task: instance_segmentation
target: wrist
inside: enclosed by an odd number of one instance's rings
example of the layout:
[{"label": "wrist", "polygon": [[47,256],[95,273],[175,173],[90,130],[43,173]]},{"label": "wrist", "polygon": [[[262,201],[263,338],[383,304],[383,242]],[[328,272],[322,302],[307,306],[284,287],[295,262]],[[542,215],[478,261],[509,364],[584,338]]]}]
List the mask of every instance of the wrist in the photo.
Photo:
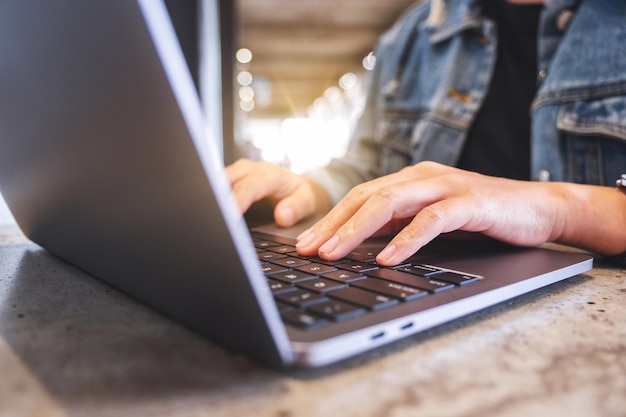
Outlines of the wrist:
[{"label": "wrist", "polygon": [[620,254],[626,251],[626,193],[614,187],[597,186],[567,183],[554,183],[559,191],[562,203],[557,209],[561,229],[555,241],[606,255],[613,255]]}]

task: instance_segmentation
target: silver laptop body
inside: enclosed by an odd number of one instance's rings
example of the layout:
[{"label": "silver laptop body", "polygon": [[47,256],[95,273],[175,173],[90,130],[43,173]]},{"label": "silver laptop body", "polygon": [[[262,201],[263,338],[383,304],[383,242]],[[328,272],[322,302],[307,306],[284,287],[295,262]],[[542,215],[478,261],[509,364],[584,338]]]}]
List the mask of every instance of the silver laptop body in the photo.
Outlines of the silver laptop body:
[{"label": "silver laptop body", "polygon": [[[250,232],[233,199],[217,146],[222,126],[214,118],[209,126],[165,8],[161,0],[28,0],[3,0],[0,4],[0,190],[23,232],[43,248],[153,307],[228,348],[239,351],[271,366],[320,366],[335,362],[591,269],[591,256],[540,249],[520,249],[488,242],[439,239],[418,254],[426,263],[480,277],[478,282],[308,331],[283,323],[260,265]],[[265,239],[278,232],[277,240],[289,242],[297,232],[268,226],[257,229]],[[217,100],[204,103],[209,112],[222,106]],[[369,241],[365,250],[376,251],[378,243]]]}]

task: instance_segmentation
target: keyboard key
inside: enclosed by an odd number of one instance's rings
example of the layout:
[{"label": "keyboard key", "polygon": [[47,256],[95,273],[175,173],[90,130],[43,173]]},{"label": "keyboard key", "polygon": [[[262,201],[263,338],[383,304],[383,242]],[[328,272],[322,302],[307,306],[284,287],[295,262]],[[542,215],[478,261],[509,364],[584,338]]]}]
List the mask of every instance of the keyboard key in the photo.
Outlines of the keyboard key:
[{"label": "keyboard key", "polygon": [[264,261],[272,261],[277,259],[286,258],[287,256],[288,255],[272,252],[266,251],[258,254],[259,260]]},{"label": "keyboard key", "polygon": [[368,278],[363,280],[357,281],[351,284],[356,287],[383,294],[406,301],[416,299],[428,295],[427,291],[417,288],[375,278]]},{"label": "keyboard key", "polygon": [[376,258],[376,253],[372,252],[350,252],[346,257],[347,259],[358,262],[374,262]]},{"label": "keyboard key", "polygon": [[279,294],[275,296],[276,299],[291,305],[301,308],[312,305],[316,303],[322,302],[328,300],[323,295],[300,289],[295,290],[290,292]]},{"label": "keyboard key", "polygon": [[396,270],[420,276],[427,277],[438,274],[442,273],[442,270],[432,267],[424,265],[416,264],[411,264],[393,268]]},{"label": "keyboard key", "polygon": [[371,271],[368,271],[365,275],[403,284],[410,286],[412,283],[416,281],[416,276],[408,273],[396,270],[383,268]]},{"label": "keyboard key", "polygon": [[335,290],[345,287],[345,284],[338,282],[322,278],[317,279],[309,280],[297,285],[298,287],[312,291],[322,293],[324,293]]},{"label": "keyboard key", "polygon": [[317,304],[309,308],[310,311],[335,321],[341,321],[359,316],[365,313],[365,309],[340,301],[334,300],[330,300],[325,302]]},{"label": "keyboard key", "polygon": [[268,284],[270,289],[273,294],[277,294],[290,291],[292,291],[296,288],[291,285],[284,282],[276,281],[277,280],[268,279]]},{"label": "keyboard key", "polygon": [[436,279],[425,277],[416,277],[418,281],[414,283],[415,286],[434,293],[438,293],[444,291],[449,290],[455,287],[453,284],[443,281]]},{"label": "keyboard key", "polygon": [[258,248],[265,249],[269,248],[270,247],[280,246],[280,244],[279,243],[268,241],[262,240],[260,241],[254,241],[254,246]]},{"label": "keyboard key", "polygon": [[436,276],[436,279],[439,280],[444,281],[458,285],[463,285],[479,281],[481,279],[478,277],[464,274],[460,274],[451,272],[444,272]]},{"label": "keyboard key", "polygon": [[387,296],[352,287],[348,287],[346,288],[328,293],[331,298],[337,299],[374,310],[379,310],[393,305],[398,303],[398,300]]},{"label": "keyboard key", "polygon": [[305,273],[293,270],[285,271],[269,275],[268,274],[268,278],[269,278],[287,283],[296,283],[308,280],[314,279],[315,277],[314,275],[306,274]]},{"label": "keyboard key", "polygon": [[363,272],[378,269],[377,265],[373,263],[360,262],[351,261],[338,265],[338,268],[358,272]]},{"label": "keyboard key", "polygon": [[312,263],[310,264],[295,268],[299,271],[306,273],[319,275],[320,274],[324,274],[336,270],[335,266],[325,265],[317,263]]},{"label": "keyboard key", "polygon": [[272,246],[267,248],[268,252],[269,251],[288,254],[289,253],[295,253],[296,251],[295,247],[294,246],[284,245],[281,245],[277,246]]},{"label": "keyboard key", "polygon": [[442,281],[438,281],[434,279],[415,275],[391,269],[383,269],[385,268],[367,272],[366,275],[406,285],[415,287],[435,293],[454,288],[454,285]]},{"label": "keyboard key", "polygon": [[279,313],[284,313],[284,312],[296,310],[295,307],[292,306],[282,302],[278,300],[275,300],[276,304],[278,308]]},{"label": "keyboard key", "polygon": [[267,262],[261,264],[261,268],[263,272],[267,275],[283,271],[287,271],[287,268],[284,267],[279,265],[274,264]]},{"label": "keyboard key", "polygon": [[323,259],[318,256],[314,256],[312,257],[308,257],[304,258],[307,259],[314,263],[318,263],[321,264],[334,266],[340,264],[348,262],[348,260],[344,258],[336,260],[327,260]]},{"label": "keyboard key", "polygon": [[298,310],[290,310],[292,311],[287,311],[281,314],[281,316],[286,322],[296,326],[308,329],[318,328],[328,323],[326,319],[321,318],[307,312]]},{"label": "keyboard key", "polygon": [[293,268],[305,265],[311,263],[311,262],[305,259],[298,258],[294,257],[285,257],[287,258],[277,259],[272,259],[271,262],[276,264],[290,268]]},{"label": "keyboard key", "polygon": [[351,282],[357,280],[363,279],[367,278],[362,274],[354,271],[336,270],[338,271],[334,271],[327,273],[323,274],[322,277],[341,282]]}]

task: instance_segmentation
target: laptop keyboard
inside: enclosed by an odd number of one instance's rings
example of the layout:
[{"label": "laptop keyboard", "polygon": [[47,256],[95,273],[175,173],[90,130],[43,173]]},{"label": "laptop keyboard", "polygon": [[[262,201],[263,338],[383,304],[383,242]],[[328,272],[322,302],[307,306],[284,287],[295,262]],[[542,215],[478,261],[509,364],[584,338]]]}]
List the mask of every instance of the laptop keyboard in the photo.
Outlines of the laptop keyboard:
[{"label": "laptop keyboard", "polygon": [[332,323],[357,317],[370,312],[384,309],[444,291],[448,291],[479,281],[481,277],[409,261],[394,267],[384,267],[376,263],[374,253],[356,251],[337,261],[329,261],[316,257],[303,257],[298,255],[294,246],[276,241],[252,236],[264,272],[282,318],[286,323],[305,329],[318,328]]}]

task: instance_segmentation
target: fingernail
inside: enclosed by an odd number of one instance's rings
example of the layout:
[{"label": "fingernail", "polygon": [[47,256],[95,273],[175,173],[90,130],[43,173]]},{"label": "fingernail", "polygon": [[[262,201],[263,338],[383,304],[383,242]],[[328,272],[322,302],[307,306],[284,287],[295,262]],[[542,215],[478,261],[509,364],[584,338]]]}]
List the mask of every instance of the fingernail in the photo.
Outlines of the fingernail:
[{"label": "fingernail", "polygon": [[321,246],[319,249],[319,253],[329,254],[333,251],[334,251],[337,246],[339,242],[339,236],[335,235]]},{"label": "fingernail", "polygon": [[395,244],[390,244],[384,248],[378,255],[377,258],[382,261],[388,261],[393,255],[396,251],[397,248]]},{"label": "fingernail", "polygon": [[313,233],[309,228],[309,230],[297,237],[296,248],[304,248],[308,246],[312,243],[315,238],[315,233]]}]

